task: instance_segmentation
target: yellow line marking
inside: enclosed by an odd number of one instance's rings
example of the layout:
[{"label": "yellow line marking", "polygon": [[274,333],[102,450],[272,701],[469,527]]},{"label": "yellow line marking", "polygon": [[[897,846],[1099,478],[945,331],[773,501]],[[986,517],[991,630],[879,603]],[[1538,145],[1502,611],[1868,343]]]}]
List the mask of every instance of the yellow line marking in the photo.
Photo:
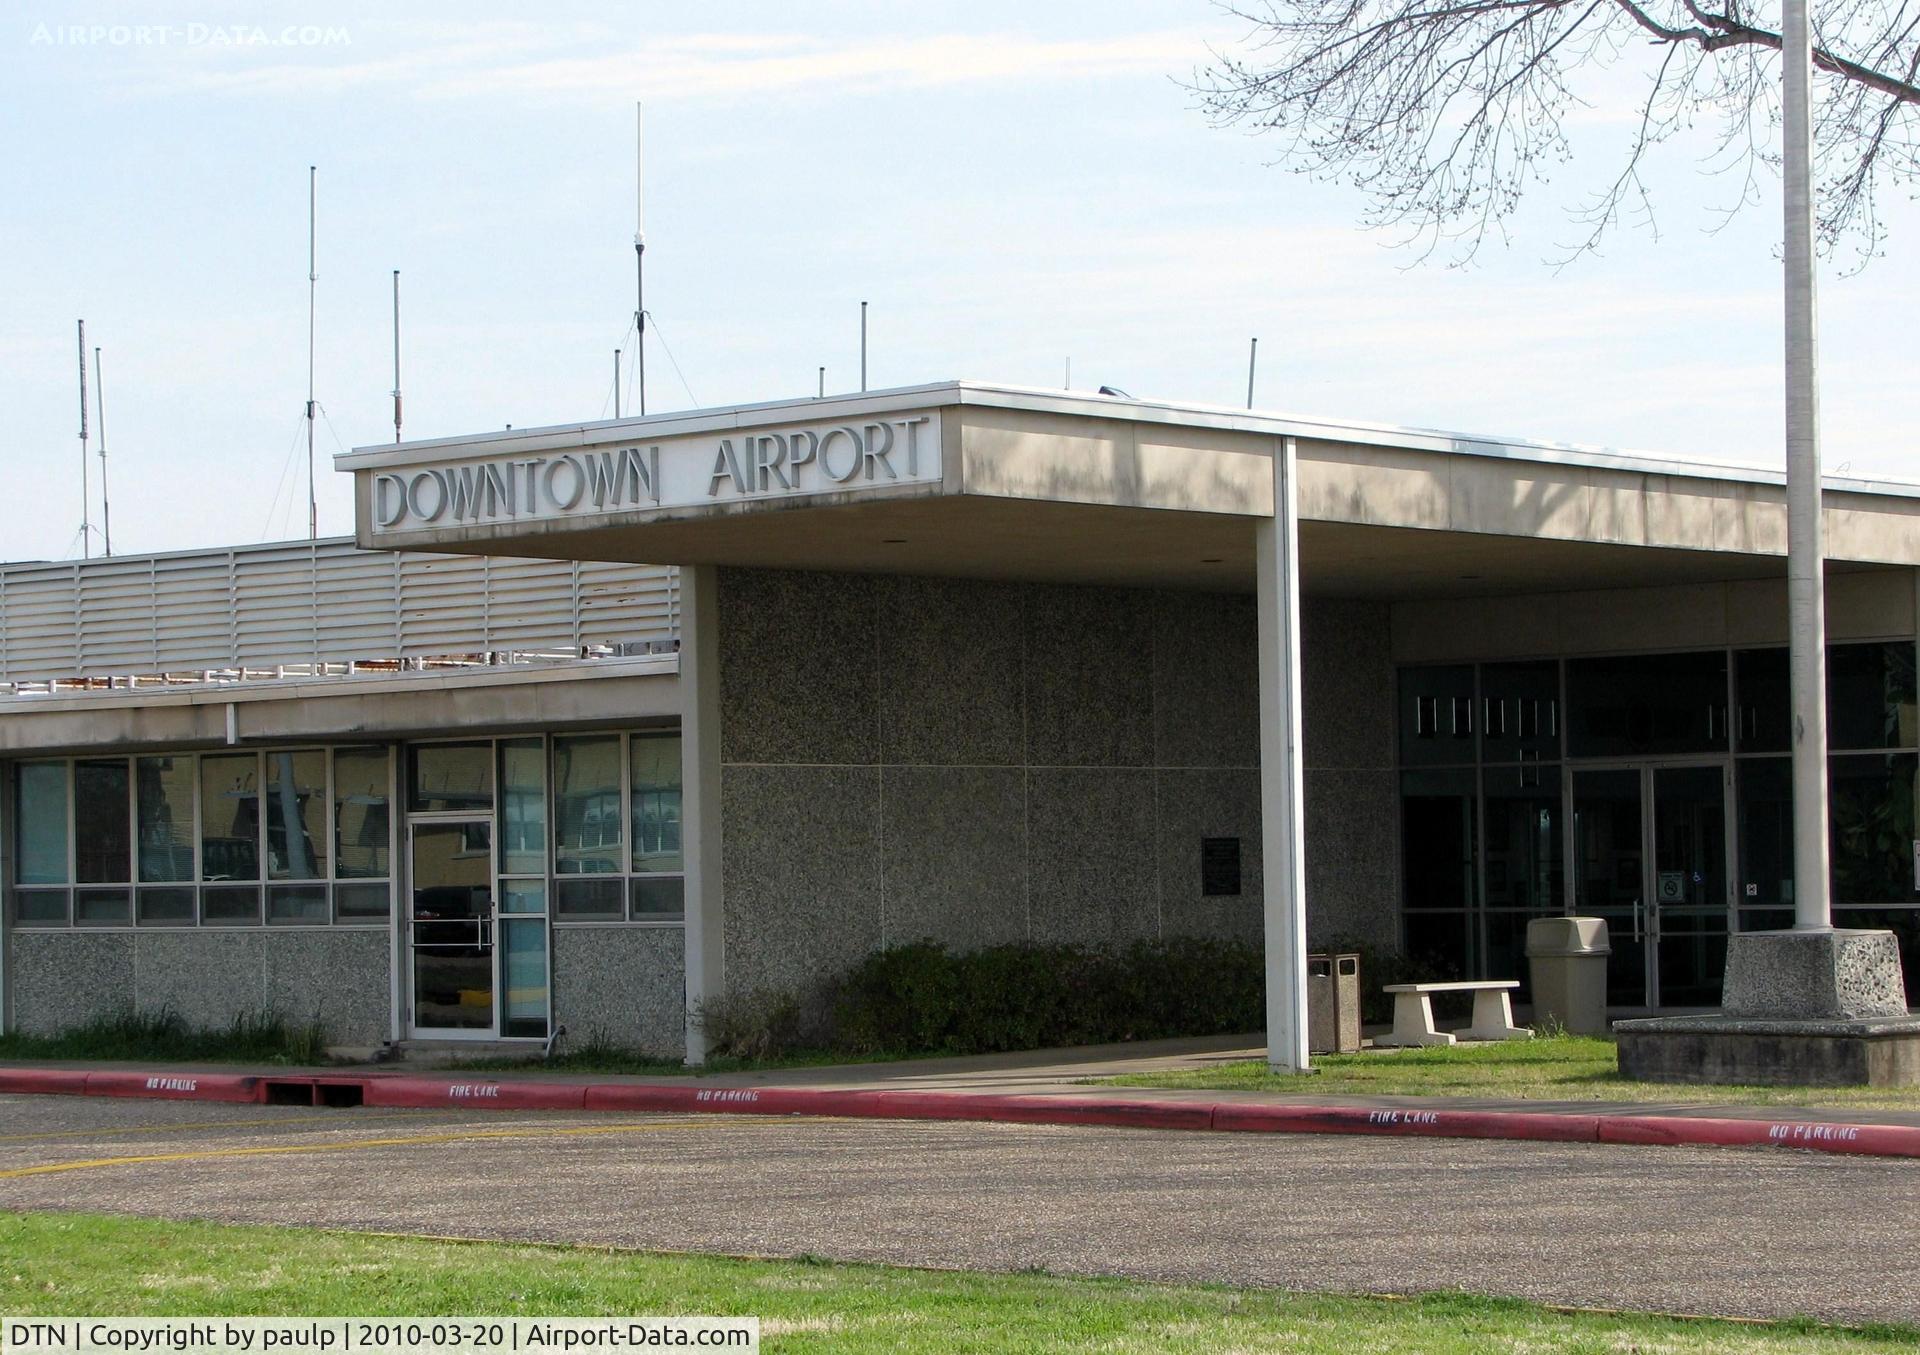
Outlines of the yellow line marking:
[{"label": "yellow line marking", "polygon": [[538,1128],[514,1130],[480,1130],[439,1134],[315,1143],[255,1146],[79,1160],[0,1170],[0,1180],[96,1168],[215,1159],[326,1152],[385,1147],[427,1145],[467,1141],[599,1135],[656,1131],[721,1124],[732,1118],[716,1116],[674,1121],[560,1128]]},{"label": "yellow line marking", "polygon": [[[24,1143],[57,1139],[113,1136],[236,1127],[254,1127],[330,1123],[337,1126],[343,1122],[337,1111],[330,1114],[279,1118],[149,1124],[129,1127],[106,1127],[28,1134],[0,1135],[0,1143]],[[382,1120],[417,1120],[439,1112],[381,1115]]]}]

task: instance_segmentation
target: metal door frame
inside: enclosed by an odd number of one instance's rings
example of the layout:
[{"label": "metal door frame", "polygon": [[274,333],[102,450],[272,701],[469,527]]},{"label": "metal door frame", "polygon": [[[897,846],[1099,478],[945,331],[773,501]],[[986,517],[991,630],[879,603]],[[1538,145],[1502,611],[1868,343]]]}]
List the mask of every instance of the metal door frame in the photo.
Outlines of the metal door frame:
[{"label": "metal door frame", "polygon": [[[496,841],[498,832],[497,811],[478,813],[470,810],[408,813],[405,836],[405,886],[401,896],[404,902],[405,956],[403,967],[406,995],[406,1030],[408,1039],[498,1041],[501,1016],[501,964],[498,855]],[[484,824],[488,831],[488,870],[490,909],[486,919],[490,939],[491,999],[490,1022],[486,1028],[457,1028],[423,1027],[419,1024],[416,999],[414,867],[415,830],[418,826]]]},{"label": "metal door frame", "polygon": [[1562,769],[1563,800],[1566,807],[1563,846],[1565,861],[1565,908],[1569,916],[1578,910],[1577,802],[1573,783],[1576,774],[1589,771],[1631,771],[1638,774],[1641,824],[1641,902],[1637,911],[1637,939],[1644,940],[1644,979],[1647,1009],[1658,1010],[1663,1002],[1659,984],[1659,948],[1661,940],[1657,892],[1655,772],[1717,767],[1721,772],[1723,827],[1723,887],[1728,935],[1737,930],[1736,894],[1737,854],[1737,820],[1734,786],[1734,758],[1730,753],[1566,760]]}]

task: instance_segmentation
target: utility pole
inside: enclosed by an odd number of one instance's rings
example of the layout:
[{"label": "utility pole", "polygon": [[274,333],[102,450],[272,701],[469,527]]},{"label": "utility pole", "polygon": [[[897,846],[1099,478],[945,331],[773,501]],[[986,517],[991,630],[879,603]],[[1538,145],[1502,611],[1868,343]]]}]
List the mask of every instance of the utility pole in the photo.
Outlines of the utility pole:
[{"label": "utility pole", "polygon": [[104,381],[101,360],[101,349],[96,345],[94,352],[95,397],[98,434],[98,454],[101,464],[104,554],[108,557],[112,556],[111,536],[110,500],[107,457],[108,453],[104,415]]},{"label": "utility pole", "polygon": [[88,458],[88,443],[89,437],[87,391],[87,360],[83,318],[77,322],[78,334],[80,423],[79,432],[82,454],[82,475],[83,507],[80,531],[84,559],[90,559],[90,492]]},{"label": "utility pole", "polygon": [[309,275],[308,394],[306,404],[307,463],[309,486],[309,540],[317,539],[317,503],[314,443],[316,406],[314,388],[315,301],[317,277],[315,262],[315,202],[317,167],[309,165]]},{"label": "utility pole", "polygon": [[637,350],[636,356],[635,398],[639,415],[646,416],[644,272],[644,181],[643,158],[643,105],[636,101],[636,227],[634,242],[636,257],[636,298],[635,321]]},{"label": "utility pole", "polygon": [[1782,37],[1785,318],[1785,459],[1788,518],[1788,604],[1791,696],[1795,931],[1830,930],[1827,753],[1822,495],[1819,437],[1815,265],[1811,177],[1811,36],[1807,0],[1785,0]]}]

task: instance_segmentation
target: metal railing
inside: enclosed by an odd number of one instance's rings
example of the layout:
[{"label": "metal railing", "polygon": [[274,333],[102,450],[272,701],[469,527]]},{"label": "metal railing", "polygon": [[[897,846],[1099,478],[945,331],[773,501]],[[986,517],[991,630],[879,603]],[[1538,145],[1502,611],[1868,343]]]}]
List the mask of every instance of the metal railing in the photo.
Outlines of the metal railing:
[{"label": "metal railing", "polygon": [[348,538],[161,554],[0,565],[0,693],[270,679],[672,651],[679,631],[678,574],[673,567],[593,561],[565,561],[359,550]]}]

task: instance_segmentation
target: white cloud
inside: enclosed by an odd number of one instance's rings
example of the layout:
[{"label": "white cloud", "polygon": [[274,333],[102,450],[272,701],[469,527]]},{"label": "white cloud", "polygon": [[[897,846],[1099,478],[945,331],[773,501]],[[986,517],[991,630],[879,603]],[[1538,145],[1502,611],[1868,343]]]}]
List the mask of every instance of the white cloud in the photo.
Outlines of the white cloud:
[{"label": "white cloud", "polygon": [[1190,31],[1136,33],[1086,39],[1049,39],[1021,33],[929,35],[840,43],[804,35],[700,33],[669,36],[605,52],[605,36],[577,29],[556,42],[553,34],[515,24],[471,29],[445,41],[438,31],[394,32],[387,56],[327,60],[336,53],[317,50],[313,61],[259,63],[247,49],[205,52],[205,59],[159,69],[139,91],[151,95],[206,94],[322,96],[392,87],[425,99],[499,98],[596,99],[611,95],[685,102],[814,89],[864,92],[1038,79],[1073,80],[1178,69],[1183,52],[1197,61],[1205,58],[1204,36]]}]

